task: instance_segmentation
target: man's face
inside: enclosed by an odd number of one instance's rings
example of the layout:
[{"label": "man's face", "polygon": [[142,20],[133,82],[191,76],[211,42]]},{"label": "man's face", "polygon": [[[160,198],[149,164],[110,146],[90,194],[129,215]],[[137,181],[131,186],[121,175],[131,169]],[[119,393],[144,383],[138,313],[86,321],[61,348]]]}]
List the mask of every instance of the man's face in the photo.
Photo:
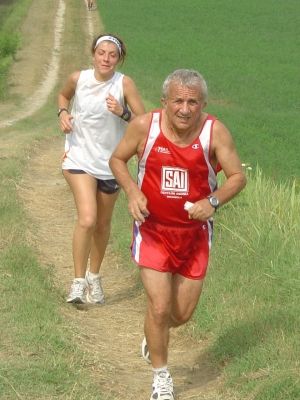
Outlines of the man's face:
[{"label": "man's face", "polygon": [[180,131],[188,130],[198,124],[201,113],[206,104],[203,100],[202,95],[202,90],[201,85],[190,88],[187,87],[175,82],[170,82],[168,100],[163,99],[161,100],[172,127]]}]

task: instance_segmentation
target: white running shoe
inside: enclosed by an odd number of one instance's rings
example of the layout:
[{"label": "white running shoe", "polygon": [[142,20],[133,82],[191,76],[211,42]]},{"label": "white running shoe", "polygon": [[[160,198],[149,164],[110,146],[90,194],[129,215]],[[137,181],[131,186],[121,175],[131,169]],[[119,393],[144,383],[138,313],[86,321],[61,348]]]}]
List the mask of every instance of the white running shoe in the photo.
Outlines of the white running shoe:
[{"label": "white running shoe", "polygon": [[145,336],[142,342],[142,355],[145,361],[149,364],[151,364],[150,354],[149,353],[148,347],[147,343],[146,338]]},{"label": "white running shoe", "polygon": [[152,393],[150,400],[175,400],[173,388],[173,383],[172,378],[168,371],[160,371],[154,375],[154,379],[152,387],[153,392]]},{"label": "white running shoe", "polygon": [[90,276],[88,270],[86,274],[86,279],[88,290],[87,296],[86,297],[86,301],[90,303],[101,304],[99,303],[104,303],[104,298],[105,298],[102,287],[102,282],[101,278],[99,274],[96,276],[92,277]]},{"label": "white running shoe", "polygon": [[85,280],[81,280],[75,278],[71,286],[69,295],[66,301],[69,303],[77,303],[81,304],[85,303],[84,298],[84,293],[86,288],[86,284]]}]

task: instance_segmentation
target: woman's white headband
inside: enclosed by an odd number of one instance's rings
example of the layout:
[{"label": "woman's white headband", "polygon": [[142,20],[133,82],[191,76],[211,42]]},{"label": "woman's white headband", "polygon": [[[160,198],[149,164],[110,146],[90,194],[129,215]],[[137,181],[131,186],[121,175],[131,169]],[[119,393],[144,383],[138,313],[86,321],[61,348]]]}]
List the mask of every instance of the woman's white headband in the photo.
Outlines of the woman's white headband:
[{"label": "woman's white headband", "polygon": [[96,50],[97,46],[103,41],[111,41],[117,45],[119,51],[120,57],[122,53],[122,48],[121,44],[115,37],[111,36],[102,36],[97,40],[95,45],[94,50]]}]

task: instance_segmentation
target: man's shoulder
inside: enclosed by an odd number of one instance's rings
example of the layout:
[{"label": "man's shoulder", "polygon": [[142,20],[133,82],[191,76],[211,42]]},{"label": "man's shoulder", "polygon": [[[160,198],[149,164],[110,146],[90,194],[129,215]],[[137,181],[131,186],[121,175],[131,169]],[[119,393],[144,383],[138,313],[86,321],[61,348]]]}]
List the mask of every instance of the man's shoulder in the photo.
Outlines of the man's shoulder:
[{"label": "man's shoulder", "polygon": [[210,120],[213,120],[214,121],[219,119],[215,116],[208,113],[207,115],[206,113],[207,117],[206,118]]},{"label": "man's shoulder", "polygon": [[153,114],[155,113],[156,114],[162,114],[162,109],[155,109],[150,112]]},{"label": "man's shoulder", "polygon": [[153,111],[152,111],[141,114],[139,115],[133,120],[142,125],[146,123],[149,124],[153,117]]},{"label": "man's shoulder", "polygon": [[216,132],[221,132],[226,131],[228,130],[226,126],[223,122],[218,119],[214,117],[211,119],[213,123],[213,131]]},{"label": "man's shoulder", "polygon": [[140,129],[146,133],[147,133],[152,122],[161,124],[160,123],[161,117],[161,110],[153,110],[149,112],[147,112],[136,117],[133,122],[137,121],[136,122],[136,124],[139,125]]}]

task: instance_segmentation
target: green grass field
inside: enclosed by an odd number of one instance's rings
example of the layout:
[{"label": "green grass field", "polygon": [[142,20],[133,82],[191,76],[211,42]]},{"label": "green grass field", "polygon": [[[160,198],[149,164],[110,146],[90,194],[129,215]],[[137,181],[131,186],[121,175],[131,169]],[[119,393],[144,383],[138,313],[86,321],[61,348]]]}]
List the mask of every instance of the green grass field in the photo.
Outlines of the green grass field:
[{"label": "green grass field", "polygon": [[115,1],[113,14],[110,0],[102,0],[97,3],[107,30],[119,34],[127,43],[129,56],[124,68],[137,82],[145,98],[156,107],[160,107],[161,87],[167,75],[175,69],[184,68],[195,69],[202,73],[207,81],[209,90],[209,100],[207,111],[221,119],[231,130],[243,162],[248,162],[255,167],[257,162],[267,176],[283,180],[296,176],[299,181],[299,156],[298,152],[300,127],[298,89],[297,81],[299,60],[299,47],[297,31],[300,24],[299,4],[298,0],[272,0],[258,1],[215,0],[208,2],[187,0],[183,2],[178,0],[168,1],[155,0],[151,1],[141,0]]}]

